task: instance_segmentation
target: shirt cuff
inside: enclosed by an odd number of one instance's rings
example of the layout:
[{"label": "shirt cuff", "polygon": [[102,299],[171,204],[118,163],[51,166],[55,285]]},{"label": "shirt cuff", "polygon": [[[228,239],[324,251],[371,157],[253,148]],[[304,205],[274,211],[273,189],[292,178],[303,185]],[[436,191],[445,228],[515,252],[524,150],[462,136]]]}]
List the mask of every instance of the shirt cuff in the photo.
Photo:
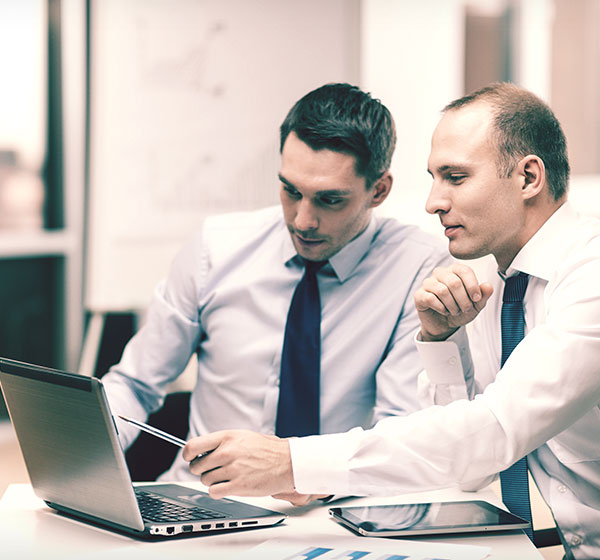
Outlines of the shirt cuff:
[{"label": "shirt cuff", "polygon": [[463,356],[466,360],[469,354],[468,341],[465,327],[461,327],[452,335],[444,341],[426,342],[419,339],[419,330],[415,336],[415,343],[425,369],[427,376],[432,384],[443,384],[456,385],[465,383],[465,377],[463,367]]},{"label": "shirt cuff", "polygon": [[292,463],[295,490],[301,494],[349,494],[348,473],[348,463],[347,458],[348,446],[343,446],[342,442],[351,435],[352,430],[344,434],[328,434],[289,439],[289,444]]}]

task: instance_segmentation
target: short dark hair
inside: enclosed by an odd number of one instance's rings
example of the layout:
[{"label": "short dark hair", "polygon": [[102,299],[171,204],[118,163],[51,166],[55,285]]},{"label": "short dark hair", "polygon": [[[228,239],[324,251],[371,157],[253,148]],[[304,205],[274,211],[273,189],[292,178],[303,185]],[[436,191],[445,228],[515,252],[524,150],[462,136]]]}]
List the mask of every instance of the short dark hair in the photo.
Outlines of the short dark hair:
[{"label": "short dark hair", "polygon": [[367,188],[371,187],[382,174],[389,169],[396,142],[396,135],[394,121],[388,109],[377,99],[372,98],[370,94],[362,91],[357,87],[346,83],[332,83],[320,87],[310,92],[296,102],[287,115],[280,128],[280,152],[289,134],[293,132],[304,142],[314,150],[326,149],[354,156],[356,161],[355,168],[357,175],[365,177]]},{"label": "short dark hair", "polygon": [[493,127],[492,138],[497,148],[497,166],[500,177],[509,177],[519,160],[527,155],[535,155],[541,158],[544,163],[549,190],[556,201],[567,193],[570,169],[568,158],[566,139],[558,120],[548,105],[532,93],[511,83],[499,82],[489,85],[473,93],[451,102],[444,108],[443,113],[478,101],[485,102],[491,106],[493,115]]}]

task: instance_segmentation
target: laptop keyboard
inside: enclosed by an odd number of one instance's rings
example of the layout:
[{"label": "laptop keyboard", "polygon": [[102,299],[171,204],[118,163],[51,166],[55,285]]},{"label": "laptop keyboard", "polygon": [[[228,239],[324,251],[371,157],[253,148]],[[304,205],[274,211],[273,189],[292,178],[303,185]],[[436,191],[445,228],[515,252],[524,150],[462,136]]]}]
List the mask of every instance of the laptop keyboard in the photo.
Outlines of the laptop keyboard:
[{"label": "laptop keyboard", "polygon": [[226,518],[228,516],[222,513],[195,506],[187,506],[172,502],[161,496],[137,489],[135,491],[141,514],[143,518],[150,521],[159,523],[178,522],[198,520]]}]

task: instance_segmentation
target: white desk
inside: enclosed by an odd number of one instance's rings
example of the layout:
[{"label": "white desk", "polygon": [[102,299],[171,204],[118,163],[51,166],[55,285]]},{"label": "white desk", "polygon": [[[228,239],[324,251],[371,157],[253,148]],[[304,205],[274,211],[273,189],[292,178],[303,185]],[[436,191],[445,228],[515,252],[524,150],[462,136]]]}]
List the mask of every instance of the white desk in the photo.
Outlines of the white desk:
[{"label": "white desk", "polygon": [[[261,543],[272,540],[301,545],[311,544],[326,538],[344,538],[344,545],[361,546],[367,550],[371,539],[354,535],[329,518],[327,505],[319,504],[296,509],[286,502],[269,498],[241,498],[245,501],[287,513],[289,517],[280,526],[226,534],[212,535],[156,542],[143,542],[57,514],[36,497],[29,484],[11,484],[0,501],[0,547],[2,558],[23,560],[44,559],[66,559],[105,558],[112,560],[144,558],[155,558],[184,560],[189,558],[210,560],[232,558]],[[475,545],[491,547],[490,559],[539,559],[543,558],[522,531],[515,531],[494,535],[427,538],[427,542]],[[442,491],[415,494],[386,498],[367,498],[344,500],[343,505],[424,501],[483,499],[501,506],[495,494],[488,489],[475,493],[463,493],[456,489],[447,489]],[[201,485],[188,484],[197,487]]]}]

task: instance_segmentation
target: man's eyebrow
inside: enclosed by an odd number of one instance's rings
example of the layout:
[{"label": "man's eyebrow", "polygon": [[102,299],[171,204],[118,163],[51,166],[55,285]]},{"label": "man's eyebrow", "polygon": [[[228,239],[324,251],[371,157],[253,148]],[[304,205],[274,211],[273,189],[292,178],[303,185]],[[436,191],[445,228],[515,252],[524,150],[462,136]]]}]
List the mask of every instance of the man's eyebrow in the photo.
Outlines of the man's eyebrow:
[{"label": "man's eyebrow", "polygon": [[280,173],[278,173],[278,177],[281,182],[288,186],[292,188],[295,188],[295,186],[289,181]]},{"label": "man's eyebrow", "polygon": [[317,195],[337,196],[342,197],[348,196],[352,193],[350,191],[342,189],[323,189],[325,190],[317,191]]},{"label": "man's eyebrow", "polygon": [[[315,194],[320,196],[324,195],[331,196],[338,196],[343,197],[348,196],[352,194],[350,190],[344,189],[340,189],[335,188],[331,189],[324,189],[316,192]],[[291,182],[284,177],[280,172],[278,175],[279,180],[287,186],[296,190],[298,190],[296,186]]]},{"label": "man's eyebrow", "polygon": [[[449,171],[462,171],[466,170],[468,166],[465,164],[456,163],[458,164],[449,164],[443,165],[434,170],[438,173],[441,174],[445,173]],[[427,171],[431,176],[433,173],[428,167]]]}]

